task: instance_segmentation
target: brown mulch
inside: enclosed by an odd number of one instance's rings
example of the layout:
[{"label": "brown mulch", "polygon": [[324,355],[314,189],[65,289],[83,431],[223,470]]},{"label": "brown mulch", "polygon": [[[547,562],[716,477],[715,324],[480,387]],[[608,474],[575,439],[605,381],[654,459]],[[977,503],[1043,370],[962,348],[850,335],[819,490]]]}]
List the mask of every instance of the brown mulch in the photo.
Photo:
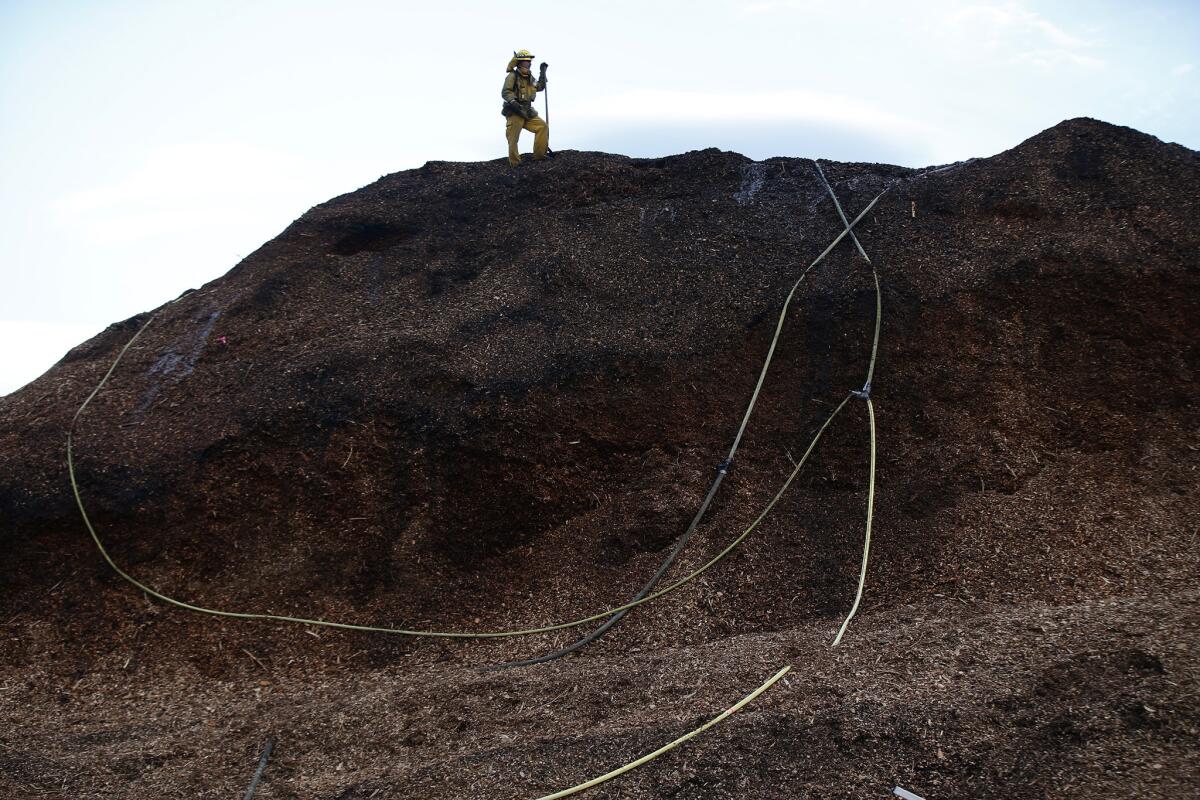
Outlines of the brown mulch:
[{"label": "brown mulch", "polygon": [[[857,402],[833,425],[794,487],[755,536],[693,585],[633,613],[582,654],[542,666],[495,672],[486,666],[566,645],[577,633],[475,642],[416,639],[220,619],[180,611],[142,596],[104,565],[74,509],[62,451],[70,418],[148,314],[115,324],[0,405],[0,795],[18,797],[232,797],[244,792],[266,739],[278,740],[257,798],[536,797],[612,769],[704,723],[787,663],[794,671],[753,705],[686,745],[584,797],[886,797],[894,784],[931,798],[1184,797],[1200,792],[1200,707],[1196,389],[1200,308],[1200,154],[1128,129],[1083,119],[1067,121],[995,157],[923,171],[868,163],[823,165],[850,216],[891,185],[858,234],[881,273],[884,321],[874,392],[880,435],[872,560],[863,605],[842,646],[828,647],[853,598],[861,551],[867,476],[866,408]],[[80,421],[76,463],[87,508],[117,563],[167,594],[212,606],[413,627],[493,630],[569,619],[623,602],[655,570],[691,517],[737,428],[788,289],[803,268],[841,228],[810,161],[704,151],[653,160],[568,151],[543,164],[432,162],[317,206],[223,277],[163,308]],[[758,515],[833,405],[864,381],[875,307],[870,273],[844,242],[800,290],[744,444],[709,516],[673,576],[701,564]]]}]

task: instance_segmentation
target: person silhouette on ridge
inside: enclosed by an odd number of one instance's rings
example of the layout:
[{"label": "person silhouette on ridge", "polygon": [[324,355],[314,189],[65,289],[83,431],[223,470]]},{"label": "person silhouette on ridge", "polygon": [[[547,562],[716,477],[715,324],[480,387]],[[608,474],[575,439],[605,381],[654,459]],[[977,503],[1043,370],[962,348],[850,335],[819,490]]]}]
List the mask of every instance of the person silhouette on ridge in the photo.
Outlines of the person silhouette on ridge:
[{"label": "person silhouette on ridge", "polygon": [[541,62],[538,79],[535,84],[531,75],[531,63],[534,57],[528,50],[515,51],[508,65],[502,91],[504,102],[502,112],[506,119],[506,135],[508,143],[508,159],[510,164],[515,166],[521,163],[521,157],[518,151],[518,139],[523,128],[534,134],[533,158],[538,161],[547,157],[549,134],[548,124],[540,118],[532,103],[538,92],[545,90],[547,63]]}]

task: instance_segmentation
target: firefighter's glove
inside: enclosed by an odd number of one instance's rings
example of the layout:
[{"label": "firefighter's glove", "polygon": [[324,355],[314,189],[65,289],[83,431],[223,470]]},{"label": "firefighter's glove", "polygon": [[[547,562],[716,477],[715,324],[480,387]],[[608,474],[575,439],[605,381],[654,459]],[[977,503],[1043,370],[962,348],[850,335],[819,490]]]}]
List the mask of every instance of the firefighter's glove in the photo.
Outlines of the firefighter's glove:
[{"label": "firefighter's glove", "polygon": [[542,76],[544,76],[547,70],[548,66],[547,62],[541,62],[539,66],[539,71]]}]

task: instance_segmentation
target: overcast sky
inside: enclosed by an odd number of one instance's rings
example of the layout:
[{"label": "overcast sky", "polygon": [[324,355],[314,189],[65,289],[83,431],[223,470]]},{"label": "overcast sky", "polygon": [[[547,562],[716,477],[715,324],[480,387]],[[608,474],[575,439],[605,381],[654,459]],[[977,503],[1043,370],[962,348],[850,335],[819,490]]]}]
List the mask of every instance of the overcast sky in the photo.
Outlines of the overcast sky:
[{"label": "overcast sky", "polygon": [[504,156],[499,90],[511,51],[525,47],[550,64],[551,146],[653,156],[712,146],[758,158],[780,155],[927,165],[995,154],[1066,118],[1091,115],[1200,150],[1200,2],[1008,2],[812,0],[530,3],[263,0],[139,2],[0,0],[0,395],[36,378],[72,347],[105,327],[218,277],[312,206],[387,174],[435,160],[483,160]]}]

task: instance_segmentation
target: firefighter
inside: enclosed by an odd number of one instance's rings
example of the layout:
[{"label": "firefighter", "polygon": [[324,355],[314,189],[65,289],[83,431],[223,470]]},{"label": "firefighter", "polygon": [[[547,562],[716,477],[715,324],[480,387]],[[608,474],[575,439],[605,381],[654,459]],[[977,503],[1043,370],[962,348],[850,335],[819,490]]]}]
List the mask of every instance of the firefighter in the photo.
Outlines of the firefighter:
[{"label": "firefighter", "polygon": [[549,128],[546,122],[540,118],[532,103],[537,93],[545,89],[547,64],[541,62],[538,80],[534,83],[531,73],[531,64],[534,57],[527,49],[514,52],[513,58],[509,61],[502,91],[504,102],[502,112],[506,118],[506,132],[509,164],[516,166],[522,162],[518,149],[518,139],[523,128],[534,134],[533,159],[538,160],[546,158],[548,153]]}]

